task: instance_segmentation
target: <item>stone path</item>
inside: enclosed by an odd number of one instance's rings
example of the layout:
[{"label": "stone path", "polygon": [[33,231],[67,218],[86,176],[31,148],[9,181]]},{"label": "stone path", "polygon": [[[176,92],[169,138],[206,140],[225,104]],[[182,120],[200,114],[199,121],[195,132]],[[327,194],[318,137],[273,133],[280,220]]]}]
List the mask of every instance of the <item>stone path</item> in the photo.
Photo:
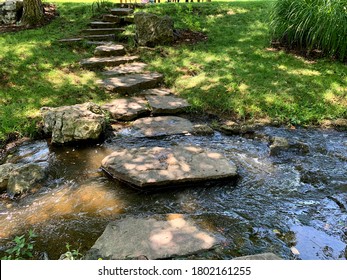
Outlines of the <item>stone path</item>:
[{"label": "stone path", "polygon": [[[62,144],[70,141],[96,139],[102,135],[107,112],[111,122],[130,121],[130,137],[154,137],[179,134],[209,135],[214,131],[205,125],[195,125],[188,120],[176,115],[187,110],[190,106],[186,100],[177,97],[163,86],[164,76],[159,73],[147,71],[145,63],[141,62],[139,57],[128,53],[126,46],[115,41],[119,34],[124,31],[124,26],[132,22],[134,9],[124,8],[115,8],[102,17],[102,21],[94,21],[90,23],[90,28],[83,30],[84,36],[80,38],[66,39],[69,43],[87,41],[96,45],[94,56],[80,61],[80,66],[95,71],[102,78],[96,83],[112,95],[123,95],[123,98],[113,99],[100,107],[92,103],[80,104],[55,108],[42,108],[45,131],[52,134],[52,143]],[[187,147],[179,145],[171,147],[142,147],[135,149],[116,149],[100,163],[103,170],[117,180],[123,181],[133,186],[143,189],[160,189],[164,187],[173,187],[205,181],[234,178],[237,174],[237,167],[221,153],[194,146]],[[104,233],[92,248],[89,258],[97,255],[104,258],[121,259],[131,256],[143,255],[150,259],[165,258],[175,255],[190,254],[203,249],[211,249],[217,242],[217,238],[197,228],[191,220],[181,218],[170,220],[152,218],[146,219],[127,219],[109,224]],[[133,241],[129,242],[131,236]]]}]

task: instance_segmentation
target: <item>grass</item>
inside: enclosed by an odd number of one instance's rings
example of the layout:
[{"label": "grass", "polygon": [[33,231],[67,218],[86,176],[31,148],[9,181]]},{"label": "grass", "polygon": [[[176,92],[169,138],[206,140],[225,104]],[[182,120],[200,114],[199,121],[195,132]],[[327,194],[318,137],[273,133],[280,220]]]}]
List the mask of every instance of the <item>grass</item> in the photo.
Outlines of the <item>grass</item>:
[{"label": "grass", "polygon": [[[207,42],[191,45],[157,47],[154,51],[142,51],[142,58],[149,63],[152,69],[164,73],[166,85],[193,104],[193,110],[201,113],[209,112],[225,117],[231,117],[245,120],[265,117],[278,120],[284,123],[301,124],[314,124],[324,119],[347,118],[347,88],[346,65],[339,62],[326,59],[314,61],[269,48],[270,35],[268,22],[271,2],[259,0],[257,1],[235,1],[204,3],[170,3],[151,6],[148,10],[156,13],[168,14],[174,18],[176,28],[188,28],[206,33],[209,38]],[[44,106],[58,106],[75,104],[91,100],[99,104],[111,97],[97,88],[95,84],[95,73],[80,68],[78,63],[82,58],[91,56],[92,50],[88,47],[75,47],[63,46],[57,43],[58,39],[75,36],[86,26],[92,16],[91,5],[93,1],[74,1],[65,2],[56,0],[61,16],[50,24],[40,29],[0,35],[0,141],[15,133],[19,136],[33,136],[40,118],[39,109]]]}]

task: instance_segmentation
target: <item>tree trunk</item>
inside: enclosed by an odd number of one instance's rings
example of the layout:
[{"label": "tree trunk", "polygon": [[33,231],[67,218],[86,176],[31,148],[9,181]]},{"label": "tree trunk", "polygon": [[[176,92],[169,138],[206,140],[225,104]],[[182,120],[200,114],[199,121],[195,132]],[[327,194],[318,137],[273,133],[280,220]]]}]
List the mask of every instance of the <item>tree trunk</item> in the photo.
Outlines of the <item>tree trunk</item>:
[{"label": "tree trunk", "polygon": [[23,3],[24,7],[23,9],[22,24],[32,26],[42,24],[44,21],[44,9],[41,0],[24,0]]}]

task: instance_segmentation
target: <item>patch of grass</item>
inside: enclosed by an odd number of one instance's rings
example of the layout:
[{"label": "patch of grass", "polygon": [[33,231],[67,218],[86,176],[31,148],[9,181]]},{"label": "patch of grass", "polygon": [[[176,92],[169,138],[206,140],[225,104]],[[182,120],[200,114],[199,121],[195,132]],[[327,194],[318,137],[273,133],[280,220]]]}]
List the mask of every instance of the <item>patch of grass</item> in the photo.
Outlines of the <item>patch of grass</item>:
[{"label": "patch of grass", "polygon": [[173,16],[176,28],[189,28],[207,33],[209,40],[196,45],[191,45],[158,47],[154,53],[143,54],[154,69],[165,74],[165,82],[182,96],[187,98],[195,110],[211,112],[226,117],[231,117],[243,120],[267,117],[284,123],[299,124],[317,124],[323,119],[347,118],[347,86],[346,65],[339,62],[323,59],[314,61],[270,48],[269,16],[272,1],[241,1],[215,2],[209,3],[191,3],[187,5],[171,4],[152,6],[147,11]]},{"label": "patch of grass", "polygon": [[[206,33],[209,37],[208,41],[193,45],[169,46],[159,47],[152,51],[141,51],[142,58],[150,64],[151,68],[164,74],[166,84],[191,103],[195,111],[204,112],[208,111],[222,116],[244,119],[267,117],[295,124],[309,124],[318,122],[322,119],[347,118],[347,88],[346,65],[328,60],[310,61],[304,58],[271,49],[268,23],[271,2],[263,0],[257,1],[237,1],[202,3],[164,3],[149,6],[148,11],[173,16],[176,28],[187,28]],[[57,39],[74,37],[86,27],[92,16],[91,0],[82,0],[66,1],[56,1],[61,15],[50,24],[40,29],[21,31],[17,33],[0,34],[0,141],[5,140],[8,135],[16,133],[20,136],[33,136],[40,118],[39,109],[44,106],[59,106],[92,101],[100,103],[111,97],[95,86],[95,73],[80,68],[79,62],[82,58],[91,56],[93,48],[86,46],[74,47],[58,44]]]}]

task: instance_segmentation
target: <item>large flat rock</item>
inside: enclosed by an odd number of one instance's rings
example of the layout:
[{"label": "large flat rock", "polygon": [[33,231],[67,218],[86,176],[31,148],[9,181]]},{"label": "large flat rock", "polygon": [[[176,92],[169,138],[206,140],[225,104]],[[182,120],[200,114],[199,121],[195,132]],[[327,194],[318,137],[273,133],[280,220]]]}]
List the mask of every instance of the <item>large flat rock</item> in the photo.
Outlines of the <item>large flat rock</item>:
[{"label": "large flat rock", "polygon": [[237,169],[234,163],[230,162],[223,154],[206,150],[199,147],[191,146],[176,146],[172,147],[145,147],[130,149],[118,149],[102,160],[102,169],[114,178],[131,184],[142,189],[159,189],[163,187],[171,187],[190,183],[212,180],[230,178],[237,175]]},{"label": "large flat rock", "polygon": [[154,115],[171,114],[176,114],[186,110],[186,109],[190,107],[189,103],[184,99],[173,96],[167,95],[160,96],[160,95],[157,96],[153,95],[147,95],[146,97]]},{"label": "large flat rock", "polygon": [[105,45],[102,45],[95,48],[94,55],[97,56],[101,57],[118,56],[122,56],[126,54],[125,49],[123,45],[117,44],[109,44]]},{"label": "large flat rock", "polygon": [[125,31],[125,29],[123,28],[93,28],[91,29],[87,29],[83,30],[83,33],[91,35],[96,35],[113,34],[120,33]]},{"label": "large flat rock", "polygon": [[110,57],[94,57],[86,59],[83,59],[80,63],[81,66],[85,68],[91,69],[98,68],[117,66],[130,62],[134,61],[139,58],[137,57],[139,56],[114,56]]},{"label": "large flat rock", "polygon": [[102,106],[102,108],[110,112],[111,115],[113,119],[124,121],[129,121],[137,118],[142,115],[149,114],[150,110],[149,110],[147,101],[145,99],[137,97],[132,98],[116,99]]},{"label": "large flat rock", "polygon": [[126,16],[131,14],[135,11],[133,9],[127,8],[115,8],[110,10],[111,12],[111,14],[119,16]]},{"label": "large flat rock", "polygon": [[170,135],[183,134],[191,133],[194,129],[193,124],[188,120],[180,117],[172,116],[162,116],[158,117],[152,117],[142,118],[135,121],[132,126],[133,136],[138,137],[157,137]]},{"label": "large flat rock", "polygon": [[145,96],[149,95],[162,96],[171,95],[172,93],[169,89],[163,88],[154,88],[150,89],[144,90],[138,93],[138,95]]},{"label": "large flat rock", "polygon": [[98,21],[94,21],[90,23],[90,27],[95,28],[102,28],[100,29],[107,28],[115,28],[117,25],[117,23],[113,22],[108,22]]},{"label": "large flat rock", "polygon": [[147,66],[147,64],[139,62],[132,62],[134,63],[130,63],[114,67],[108,70],[101,73],[102,74],[106,76],[115,76],[129,74],[143,73],[145,69]]},{"label": "large flat rock", "polygon": [[106,259],[120,260],[129,259],[165,259],[177,256],[184,256],[212,249],[220,244],[223,238],[209,232],[203,228],[192,218],[179,214],[170,214],[166,215],[155,215],[151,217],[144,218],[140,217],[126,217],[112,222],[107,225],[106,229],[86,255],[85,259],[95,260],[99,258]]},{"label": "large flat rock", "polygon": [[135,74],[117,77],[113,77],[105,79],[99,82],[102,87],[109,91],[124,94],[130,94],[146,89],[154,87],[158,84],[163,80],[163,75],[155,72],[151,73]]}]

